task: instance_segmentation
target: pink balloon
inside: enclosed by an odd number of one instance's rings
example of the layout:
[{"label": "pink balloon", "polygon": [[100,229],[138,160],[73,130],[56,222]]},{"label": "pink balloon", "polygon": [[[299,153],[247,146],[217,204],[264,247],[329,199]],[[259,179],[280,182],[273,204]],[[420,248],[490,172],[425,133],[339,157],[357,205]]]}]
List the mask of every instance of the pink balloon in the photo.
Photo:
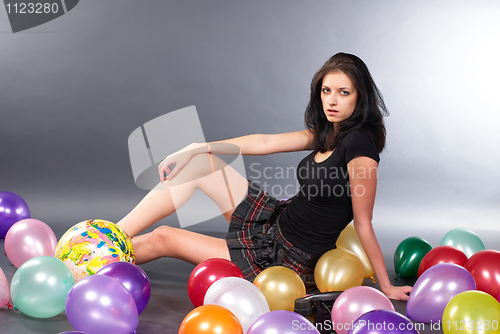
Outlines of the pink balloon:
[{"label": "pink balloon", "polygon": [[0,307],[2,307],[9,304],[10,296],[10,291],[9,284],[5,275],[2,269],[0,267]]},{"label": "pink balloon", "polygon": [[357,286],[348,289],[341,293],[334,303],[332,309],[332,323],[337,334],[347,334],[352,324],[358,318],[365,313],[373,310],[380,309],[395,311],[394,307],[390,300],[380,291],[374,288],[366,286]]},{"label": "pink balloon", "polygon": [[8,231],[5,237],[4,247],[7,256],[13,265],[19,268],[23,263],[32,258],[40,256],[54,256],[55,250],[57,243],[57,239],[53,231],[48,225],[41,221],[36,219],[28,218],[16,222]]}]

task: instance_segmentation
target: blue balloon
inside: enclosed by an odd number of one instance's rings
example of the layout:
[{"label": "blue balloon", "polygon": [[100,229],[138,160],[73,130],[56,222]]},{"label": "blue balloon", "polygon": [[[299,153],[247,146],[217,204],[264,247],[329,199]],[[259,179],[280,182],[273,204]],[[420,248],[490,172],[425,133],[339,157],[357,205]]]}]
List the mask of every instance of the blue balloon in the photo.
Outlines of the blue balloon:
[{"label": "blue balloon", "polygon": [[477,234],[470,230],[463,228],[455,228],[446,233],[442,239],[440,245],[447,245],[455,247],[461,250],[469,258],[475,253],[485,249],[485,245],[481,239]]}]

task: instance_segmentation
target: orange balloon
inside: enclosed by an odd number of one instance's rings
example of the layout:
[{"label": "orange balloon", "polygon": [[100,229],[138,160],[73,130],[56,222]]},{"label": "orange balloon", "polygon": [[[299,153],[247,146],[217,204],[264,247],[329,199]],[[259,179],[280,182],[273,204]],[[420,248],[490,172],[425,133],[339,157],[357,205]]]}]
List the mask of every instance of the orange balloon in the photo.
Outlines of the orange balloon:
[{"label": "orange balloon", "polygon": [[239,321],[233,313],[224,307],[217,305],[203,305],[190,312],[184,319],[179,329],[178,334],[192,334],[196,333],[203,334],[243,334],[242,326]]}]

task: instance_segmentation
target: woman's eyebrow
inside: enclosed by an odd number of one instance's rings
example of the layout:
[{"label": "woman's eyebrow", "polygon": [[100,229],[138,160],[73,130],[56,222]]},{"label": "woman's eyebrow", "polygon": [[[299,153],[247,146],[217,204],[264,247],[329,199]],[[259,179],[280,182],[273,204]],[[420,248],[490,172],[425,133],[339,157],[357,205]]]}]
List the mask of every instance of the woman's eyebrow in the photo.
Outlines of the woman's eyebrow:
[{"label": "woman's eyebrow", "polygon": [[[337,89],[341,90],[352,90],[352,88],[348,87],[341,87]],[[326,88],[330,89],[331,88],[325,85],[322,85],[322,88]]]}]

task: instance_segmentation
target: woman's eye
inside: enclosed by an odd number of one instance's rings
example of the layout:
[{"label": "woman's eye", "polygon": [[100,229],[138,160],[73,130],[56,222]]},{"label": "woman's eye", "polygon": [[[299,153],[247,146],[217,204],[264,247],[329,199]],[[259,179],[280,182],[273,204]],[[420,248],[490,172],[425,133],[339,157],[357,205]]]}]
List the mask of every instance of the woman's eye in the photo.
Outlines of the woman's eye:
[{"label": "woman's eye", "polygon": [[347,91],[341,91],[341,94],[345,96],[349,95],[349,92]]},{"label": "woman's eye", "polygon": [[328,93],[330,90],[327,88],[323,88],[322,91],[324,93]]}]

